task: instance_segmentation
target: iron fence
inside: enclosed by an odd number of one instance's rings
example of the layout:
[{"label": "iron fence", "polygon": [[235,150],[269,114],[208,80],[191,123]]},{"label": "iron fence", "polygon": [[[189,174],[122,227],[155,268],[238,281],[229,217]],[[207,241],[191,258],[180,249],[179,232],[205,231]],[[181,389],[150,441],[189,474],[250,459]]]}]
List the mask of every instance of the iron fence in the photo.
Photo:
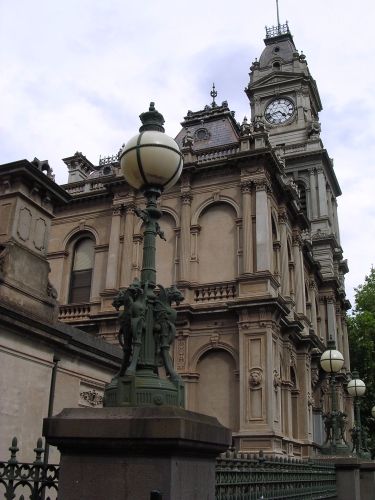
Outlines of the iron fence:
[{"label": "iron fence", "polygon": [[[304,500],[335,499],[337,495],[335,465],[331,463],[282,457],[265,457],[261,451],[257,456],[229,451],[218,457],[216,464],[216,489],[215,494],[216,500]],[[42,438],[38,439],[37,445],[35,449],[35,460],[31,463],[22,463],[17,460],[18,447],[17,438],[13,438],[8,461],[0,461],[0,497],[9,500],[56,500],[58,491],[59,465],[53,465],[44,463],[42,458],[45,451],[42,446]],[[154,490],[150,494],[150,500],[162,500],[161,492]]]},{"label": "iron fence", "polygon": [[8,461],[0,461],[0,498],[4,498],[7,500],[53,500],[57,498],[58,486],[59,466],[55,465],[45,464],[42,459],[44,451],[41,438],[38,439],[36,448],[34,449],[35,455],[35,460],[31,463],[22,463],[17,460],[18,446],[17,438],[14,437],[10,449],[10,457]]},{"label": "iron fence", "polygon": [[258,455],[251,455],[243,453],[226,452],[217,459],[216,474],[216,500],[277,500],[281,499],[302,500],[335,499],[337,494],[336,489],[336,482],[335,467],[333,463],[280,457],[265,457],[261,451]]}]

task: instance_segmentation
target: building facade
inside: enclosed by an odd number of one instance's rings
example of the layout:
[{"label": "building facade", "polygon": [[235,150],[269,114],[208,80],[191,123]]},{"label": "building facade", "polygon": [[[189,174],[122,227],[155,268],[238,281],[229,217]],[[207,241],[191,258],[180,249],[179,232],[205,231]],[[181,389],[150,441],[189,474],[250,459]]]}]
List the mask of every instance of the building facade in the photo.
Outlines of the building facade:
[{"label": "building facade", "polygon": [[[344,372],[350,368],[345,316],[348,303],[345,298],[344,275],[347,271],[340,242],[336,199],[341,193],[330,158],[320,138],[319,112],[322,108],[316,83],[309,71],[305,56],[297,50],[287,24],[267,29],[264,49],[259,59],[252,62],[247,92],[252,116],[238,124],[226,101],[216,104],[216,90],[211,91],[212,102],[199,111],[188,111],[176,139],[184,154],[184,169],[179,183],[161,197],[162,218],[160,222],[166,241],[157,240],[157,281],[166,286],[176,283],[186,298],[178,307],[177,337],[174,346],[174,363],[186,384],[186,408],[213,415],[232,429],[235,447],[247,452],[264,451],[295,456],[309,456],[324,439],[322,415],[327,408],[327,383],[319,367],[319,359],[329,337],[333,337],[345,358]],[[69,171],[69,182],[61,188],[71,196],[69,202],[56,204],[48,244],[48,259],[51,269],[50,280],[58,295],[60,320],[113,343],[117,343],[118,315],[111,304],[116,294],[140,274],[142,259],[142,221],[135,215],[135,208],[143,207],[143,197],[128,187],[121,174],[117,155],[102,158],[96,167],[80,152],[64,159]],[[340,408],[345,412],[349,404],[341,385]]]}]

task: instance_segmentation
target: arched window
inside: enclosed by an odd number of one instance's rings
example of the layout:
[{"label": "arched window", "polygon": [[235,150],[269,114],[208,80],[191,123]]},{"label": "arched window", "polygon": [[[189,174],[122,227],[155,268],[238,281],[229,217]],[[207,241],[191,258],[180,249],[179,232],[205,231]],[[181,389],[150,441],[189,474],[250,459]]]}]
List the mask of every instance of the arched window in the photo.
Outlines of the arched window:
[{"label": "arched window", "polygon": [[74,247],[72,271],[71,272],[69,302],[72,303],[81,303],[90,301],[90,297],[94,259],[94,250],[95,242],[89,237],[85,237],[78,240]]}]

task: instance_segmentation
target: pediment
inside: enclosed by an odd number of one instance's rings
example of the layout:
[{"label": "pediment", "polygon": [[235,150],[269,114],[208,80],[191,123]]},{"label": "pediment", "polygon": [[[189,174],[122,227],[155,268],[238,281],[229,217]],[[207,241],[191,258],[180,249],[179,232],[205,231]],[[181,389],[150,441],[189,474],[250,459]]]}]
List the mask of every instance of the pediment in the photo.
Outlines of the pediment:
[{"label": "pediment", "polygon": [[279,85],[283,83],[299,82],[303,79],[310,79],[308,76],[301,73],[278,72],[277,74],[273,73],[265,76],[253,83],[249,85],[249,89],[254,90],[266,86],[275,85],[275,84]]}]

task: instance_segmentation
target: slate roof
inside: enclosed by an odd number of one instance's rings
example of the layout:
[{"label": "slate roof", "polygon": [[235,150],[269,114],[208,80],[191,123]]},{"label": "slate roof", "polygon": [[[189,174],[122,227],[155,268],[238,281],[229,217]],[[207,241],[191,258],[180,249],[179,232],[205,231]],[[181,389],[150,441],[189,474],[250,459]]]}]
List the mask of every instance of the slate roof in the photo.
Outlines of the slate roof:
[{"label": "slate roof", "polygon": [[219,105],[214,104],[196,112],[189,111],[181,124],[183,128],[176,137],[176,141],[180,147],[184,146],[184,139],[188,132],[193,138],[193,150],[200,151],[207,149],[211,149],[227,145],[238,144],[239,140],[239,126],[234,117],[234,112],[230,110],[226,101]]}]

